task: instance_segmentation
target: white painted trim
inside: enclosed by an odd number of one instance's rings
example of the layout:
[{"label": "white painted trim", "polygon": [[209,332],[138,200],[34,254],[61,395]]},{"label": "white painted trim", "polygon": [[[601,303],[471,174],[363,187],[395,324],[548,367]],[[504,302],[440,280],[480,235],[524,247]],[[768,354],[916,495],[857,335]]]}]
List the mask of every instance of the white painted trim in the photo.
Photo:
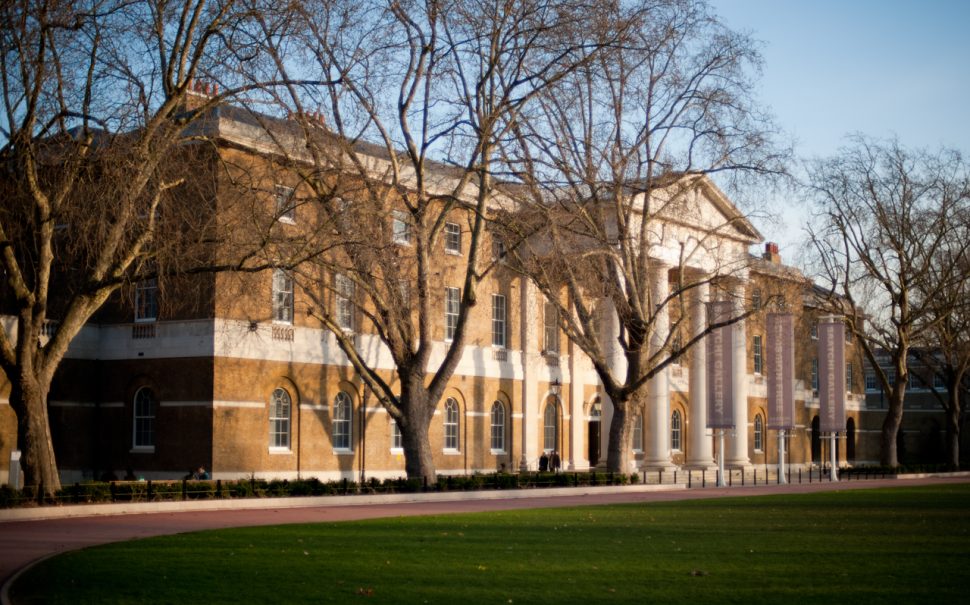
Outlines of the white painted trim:
[{"label": "white painted trim", "polygon": [[267,403],[262,401],[242,401],[220,400],[215,400],[211,403],[213,408],[242,408],[261,409],[267,407]]},{"label": "white painted trim", "polygon": [[321,404],[305,403],[301,403],[298,407],[302,410],[319,411],[323,412],[328,411],[330,407],[329,404]]},{"label": "white painted trim", "polygon": [[269,447],[267,452],[271,455],[292,455],[293,451],[289,448],[277,447]]}]

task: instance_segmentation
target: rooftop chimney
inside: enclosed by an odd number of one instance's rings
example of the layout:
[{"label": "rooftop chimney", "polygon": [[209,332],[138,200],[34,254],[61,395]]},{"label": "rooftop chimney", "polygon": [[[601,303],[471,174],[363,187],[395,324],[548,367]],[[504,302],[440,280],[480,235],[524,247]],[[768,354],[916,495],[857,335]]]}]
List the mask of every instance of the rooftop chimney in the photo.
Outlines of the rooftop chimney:
[{"label": "rooftop chimney", "polygon": [[765,245],[765,250],[763,258],[773,264],[781,264],[781,259],[779,253],[779,247],[777,243],[773,242],[767,242]]}]

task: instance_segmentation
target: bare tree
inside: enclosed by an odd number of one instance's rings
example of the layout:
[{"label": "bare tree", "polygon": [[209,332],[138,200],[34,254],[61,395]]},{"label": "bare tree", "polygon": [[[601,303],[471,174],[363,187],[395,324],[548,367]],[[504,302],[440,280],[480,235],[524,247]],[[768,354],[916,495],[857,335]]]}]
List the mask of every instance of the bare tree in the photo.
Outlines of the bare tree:
[{"label": "bare tree", "polygon": [[[308,296],[314,298],[314,314],[331,333],[362,381],[388,411],[401,431],[407,476],[434,480],[435,468],[428,433],[435,410],[464,353],[469,318],[478,301],[477,292],[492,260],[482,254],[487,216],[498,202],[493,177],[496,147],[519,111],[538,93],[587,60],[612,32],[604,24],[591,32],[589,15],[598,15],[599,1],[554,2],[543,0],[501,3],[479,1],[373,2],[316,0],[294,4],[284,13],[264,12],[259,37],[267,42],[273,61],[265,66],[267,79],[286,82],[265,95],[305,129],[297,146],[277,137],[278,149],[294,160],[294,166],[340,250],[293,270]],[[394,370],[389,374],[379,370],[375,347],[391,357]],[[447,305],[447,324],[435,321]],[[445,246],[461,255],[442,255]]]},{"label": "bare tree", "polygon": [[[954,180],[963,171],[958,155],[947,151],[935,154],[905,149],[897,141],[879,142],[858,136],[836,157],[815,163],[810,170],[810,190],[817,206],[817,221],[810,231],[810,240],[818,255],[818,278],[829,286],[834,312],[843,312],[845,304],[866,309],[865,326],[860,318],[849,317],[848,325],[890,400],[881,435],[881,464],[897,467],[897,436],[903,415],[903,405],[910,372],[911,353],[920,332],[933,333],[950,317],[951,309],[934,313],[935,294],[920,288],[927,276],[937,275],[958,288],[963,277],[939,275],[941,256],[955,245],[964,246],[965,184]],[[883,354],[889,361],[889,371],[878,363]]]},{"label": "bare tree", "polygon": [[[3,58],[0,87],[2,102],[0,165],[4,204],[0,205],[0,264],[3,276],[2,305],[6,316],[0,329],[0,366],[11,385],[10,402],[16,416],[26,482],[52,494],[60,485],[47,413],[47,397],[54,377],[71,343],[88,320],[109,298],[139,280],[239,263],[211,247],[225,233],[206,211],[211,201],[214,169],[201,136],[189,126],[222,98],[214,90],[192,110],[186,103],[193,77],[217,77],[230,58],[222,41],[243,16],[232,1],[170,2],[166,0],[133,3],[109,0],[52,3],[21,0],[3,3],[0,42]],[[187,165],[196,172],[196,178],[186,181]]]},{"label": "bare tree", "polygon": [[[516,257],[548,300],[557,306],[562,329],[590,359],[613,406],[607,464],[610,471],[628,471],[633,411],[647,408],[647,383],[677,360],[709,331],[688,332],[689,293],[712,285],[721,297],[738,296],[729,279],[747,271],[747,245],[760,238],[745,216],[737,212],[708,177],[720,173],[727,182],[745,175],[781,175],[789,151],[774,145],[775,127],[749,94],[761,60],[753,40],[722,25],[703,2],[663,0],[635,6],[625,17],[633,23],[622,41],[552,87],[516,119],[513,139],[502,148],[511,174],[523,184],[516,193],[527,210],[509,217],[508,231],[517,235]],[[740,303],[731,318],[714,326],[735,322],[744,316]]]},{"label": "bare tree", "polygon": [[[950,235],[941,245],[928,271],[919,277],[916,287],[918,302],[929,309],[924,321],[928,329],[917,328],[913,356],[930,372],[918,375],[939,401],[945,412],[946,462],[956,469],[960,463],[961,416],[964,408],[963,399],[967,390],[966,378],[970,369],[970,230],[970,176],[964,163],[955,154],[945,158],[949,175],[941,184],[943,203],[949,207],[941,208],[951,223]],[[936,388],[938,383],[942,383],[943,389]]]}]

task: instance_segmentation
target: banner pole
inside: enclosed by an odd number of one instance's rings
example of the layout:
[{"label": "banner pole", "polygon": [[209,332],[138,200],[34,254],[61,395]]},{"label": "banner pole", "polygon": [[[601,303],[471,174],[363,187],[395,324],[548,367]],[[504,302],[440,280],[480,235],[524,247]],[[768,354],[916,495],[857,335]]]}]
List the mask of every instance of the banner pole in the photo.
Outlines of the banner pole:
[{"label": "banner pole", "polygon": [[839,481],[838,475],[837,458],[837,433],[833,432],[830,435],[830,450],[831,480],[836,482]]},{"label": "banner pole", "polygon": [[725,457],[725,442],[724,429],[718,429],[718,472],[717,487],[727,487],[727,482],[725,478],[725,467],[724,463]]},{"label": "banner pole", "polygon": [[778,470],[779,484],[787,484],[787,480],[784,472],[785,468],[785,431],[781,428],[778,432]]}]

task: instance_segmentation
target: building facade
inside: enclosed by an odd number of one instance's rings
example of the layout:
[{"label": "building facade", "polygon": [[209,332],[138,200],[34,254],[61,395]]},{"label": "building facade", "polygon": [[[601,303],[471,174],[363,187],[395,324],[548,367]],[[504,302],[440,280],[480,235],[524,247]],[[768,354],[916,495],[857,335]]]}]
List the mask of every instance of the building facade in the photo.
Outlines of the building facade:
[{"label": "building facade", "polygon": [[[316,320],[314,306],[325,303],[371,364],[393,383],[393,363],[380,339],[367,328],[350,283],[339,274],[321,275],[328,294],[312,296],[284,270],[247,275],[220,273],[166,286],[154,280],[134,284],[128,294],[113,301],[75,340],[48,399],[57,460],[65,482],[133,474],[147,478],[177,478],[202,465],[216,478],[388,478],[405,474],[401,435],[389,414],[365,388],[331,333]],[[499,263],[480,285],[462,357],[432,420],[430,435],[437,471],[446,474],[534,470],[542,452],[558,451],[565,470],[589,470],[605,463],[612,407],[588,358],[562,331],[555,312],[529,279]],[[777,434],[768,430],[764,316],[773,309],[784,308],[796,316],[795,428],[787,437],[788,460],[798,468],[822,463],[815,328],[820,313],[813,304],[811,284],[795,269],[783,265],[773,243],[755,258],[748,254],[761,238],[719,190],[706,180],[696,190],[694,224],[671,225],[671,238],[686,237],[707,219],[740,226],[689,267],[677,261],[674,248],[658,247],[654,287],[661,298],[682,270],[707,271],[726,260],[744,265],[729,286],[739,310],[752,312],[733,328],[738,336],[733,352],[736,429],[726,438],[725,463],[734,469],[777,464]],[[647,403],[636,412],[632,440],[634,470],[713,467],[719,454],[707,422],[705,349],[696,346],[650,382]],[[266,151],[257,127],[236,112],[224,111],[208,126],[219,142],[215,159],[258,182],[267,205],[286,229],[313,221],[311,206],[286,202],[298,198],[299,186]],[[462,258],[468,253],[467,230],[459,208],[444,226],[437,262],[440,278],[432,364],[442,361],[453,329]],[[877,422],[867,408],[861,358],[853,343],[846,342],[847,432],[839,442],[838,460],[847,465],[878,461]],[[676,322],[685,339],[707,327],[706,303],[713,294],[701,287],[685,321]],[[228,169],[212,182],[212,213],[232,212],[234,173]],[[0,453],[5,461],[16,446],[16,421],[5,397],[0,400]],[[408,246],[408,226],[395,215],[386,218],[396,245]],[[616,321],[605,308],[602,322],[605,345],[616,347]],[[498,248],[501,242],[486,240],[485,247]]]}]

